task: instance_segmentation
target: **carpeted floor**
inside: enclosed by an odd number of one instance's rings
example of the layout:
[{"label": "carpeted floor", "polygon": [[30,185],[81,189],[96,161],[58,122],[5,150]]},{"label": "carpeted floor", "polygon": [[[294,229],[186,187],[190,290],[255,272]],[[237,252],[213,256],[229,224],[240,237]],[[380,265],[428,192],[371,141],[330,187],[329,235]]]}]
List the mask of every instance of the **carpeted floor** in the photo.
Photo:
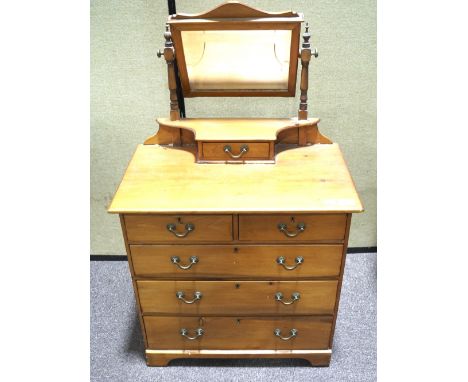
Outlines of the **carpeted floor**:
[{"label": "carpeted floor", "polygon": [[329,368],[310,367],[306,360],[173,360],[168,367],[147,367],[144,358],[144,348],[139,325],[127,261],[91,261],[91,381],[129,381],[134,382],[145,381],[181,381],[185,382],[198,381],[283,381],[376,381],[376,253],[347,254],[347,259],[331,363]]}]

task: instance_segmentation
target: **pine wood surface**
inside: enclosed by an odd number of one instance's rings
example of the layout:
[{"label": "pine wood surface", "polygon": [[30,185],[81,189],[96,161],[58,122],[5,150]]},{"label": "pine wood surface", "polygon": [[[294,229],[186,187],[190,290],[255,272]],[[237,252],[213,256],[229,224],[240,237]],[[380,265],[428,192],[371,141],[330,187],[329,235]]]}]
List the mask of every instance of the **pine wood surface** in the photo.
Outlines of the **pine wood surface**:
[{"label": "pine wood surface", "polygon": [[[235,160],[242,161],[248,159],[263,159],[267,160],[270,159],[270,143],[266,142],[227,142],[204,142],[202,145],[202,151],[200,158],[204,160],[221,160],[230,161]],[[233,155],[237,155],[241,154],[241,149],[244,145],[248,147],[248,151],[244,153],[238,158],[234,158],[228,153],[223,150],[226,145],[230,145],[231,149],[230,151]]]},{"label": "pine wood surface", "polygon": [[[155,316],[145,316],[144,320],[147,331],[149,347],[157,349],[221,349],[225,350],[232,349],[265,349],[278,350],[285,349],[289,350],[306,349],[328,349],[328,341],[331,329],[331,317],[310,316],[286,317],[194,317],[172,316],[165,317]],[[205,333],[197,340],[188,340],[180,335],[180,328],[187,328],[189,336],[194,336],[194,329],[202,328]],[[274,335],[274,329],[281,329],[281,336],[288,337],[290,329],[294,328],[298,330],[296,338],[286,341],[282,340]]]},{"label": "pine wood surface", "polygon": [[128,264],[130,272],[132,279],[132,284],[134,293],[140,326],[142,332],[144,344],[146,349],[148,346],[145,328],[143,317],[141,309],[141,305],[139,301],[138,292],[137,288],[135,275],[130,248],[127,237],[125,223],[123,215],[119,215],[126,251],[128,260]]},{"label": "pine wood surface", "polygon": [[[266,215],[255,215],[239,215],[239,241],[270,241],[289,242],[319,240],[343,240],[346,226],[346,214],[308,214],[294,215],[288,214]],[[278,224],[286,224],[288,232],[298,236],[290,237],[279,230]],[[305,231],[299,232],[297,228],[298,224],[305,224]]]},{"label": "pine wood surface", "polygon": [[[210,241],[214,242],[219,241],[230,241],[233,239],[232,234],[232,215],[124,215],[127,232],[128,242],[144,242],[148,243],[155,242],[169,242],[177,244],[191,242]],[[186,224],[192,224],[195,229],[183,237],[178,237],[167,229],[167,224],[175,224],[177,233],[184,233],[186,229]]]},{"label": "pine wood surface", "polygon": [[250,164],[246,165],[206,164],[196,164],[193,153],[156,145],[139,145],[109,208],[109,213],[238,213],[243,212],[270,213],[287,211],[291,213],[304,212],[361,212],[363,208],[340,150],[337,144],[321,144],[292,149],[279,153],[276,158],[276,164]]},{"label": "pine wood surface", "polygon": [[[257,315],[273,314],[277,315],[300,314],[333,314],[338,281],[334,280],[306,281],[206,281],[197,280],[191,281],[180,280],[172,281],[150,280],[137,280],[138,295],[143,313],[221,315],[245,315],[250,314]],[[185,300],[192,301],[196,291],[203,293],[201,299],[189,305],[175,297],[178,291],[184,292]],[[277,292],[281,292],[285,302],[290,302],[292,293],[300,292],[300,299],[289,305],[284,304],[274,298]]]},{"label": "pine wood surface", "polygon": [[[184,246],[166,245],[130,245],[130,250],[135,276],[140,277],[153,277],[173,279],[193,279],[212,278],[217,279],[228,278],[233,279],[242,277],[246,278],[295,279],[318,277],[338,277],[340,273],[342,253],[342,245],[241,245],[237,246],[229,245],[192,245],[188,248]],[[279,256],[285,256],[285,266],[295,266],[295,258],[299,256],[303,257],[303,262],[294,269],[288,270],[276,262]],[[181,266],[190,265],[190,256],[196,256],[199,261],[187,269],[181,269],[170,260],[174,256],[179,257]]]},{"label": "pine wood surface", "polygon": [[279,133],[286,129],[301,126],[312,126],[317,124],[320,120],[317,118],[310,118],[307,120],[298,120],[294,118],[275,119],[267,118],[253,118],[249,119],[243,118],[189,118],[173,121],[167,118],[158,118],[157,121],[160,126],[187,129],[193,132],[196,140],[203,141],[275,141]]},{"label": "pine wood surface", "polygon": [[148,366],[167,366],[171,360],[179,358],[241,358],[245,359],[256,358],[291,358],[304,359],[310,362],[311,366],[329,366],[331,358],[332,349],[320,350],[248,350],[244,349],[222,350],[209,350],[205,349],[197,350],[189,350],[173,349],[163,350],[147,349],[145,353]]},{"label": "pine wood surface", "polygon": [[178,13],[174,15],[170,15],[168,19],[171,20],[187,20],[200,19],[245,18],[276,18],[281,17],[288,18],[299,18],[302,20],[303,16],[299,13],[291,11],[275,12],[270,12],[258,9],[246,4],[235,1],[230,1],[221,4],[205,12],[193,14]]},{"label": "pine wood surface", "polygon": [[[318,119],[307,117],[308,66],[312,54],[309,32],[305,30],[301,51],[299,47],[300,24],[304,17],[296,12],[269,13],[235,2],[229,2],[204,13],[193,15],[182,14],[169,16],[165,34],[164,57],[167,63],[170,98],[170,117],[158,119],[159,132],[138,146],[108,211],[121,214],[121,221],[144,338],[148,365],[166,365],[171,359],[185,357],[209,358],[240,357],[306,358],[314,365],[329,365],[352,213],[364,210],[339,147],[318,131]],[[178,63],[182,89],[185,96],[295,96],[298,58],[302,64],[300,105],[297,119],[180,119],[175,87],[174,66],[176,57]],[[276,51],[289,70],[278,75],[268,62],[272,56],[269,48],[271,30],[283,31],[279,42],[288,48]],[[239,154],[241,144],[249,144],[249,151],[238,160],[223,151],[226,144],[231,145],[233,154]],[[286,338],[293,328],[298,330],[297,336],[284,342],[273,333],[277,327]],[[172,256],[180,257],[180,265],[189,265],[191,256],[197,256],[196,262],[188,269],[179,269]],[[287,270],[277,260],[279,256],[285,256],[285,265],[293,266],[299,255],[302,259],[295,269]],[[194,340],[181,336],[182,327],[190,337],[195,335],[195,329],[202,328],[205,333]],[[294,293],[300,293],[300,299],[286,305],[276,298],[278,292],[282,293],[284,301],[291,302]],[[231,64],[222,70],[217,67],[224,57]],[[204,61],[195,61],[202,45]],[[196,292],[202,292],[202,297],[190,304]],[[278,144],[303,146],[298,148],[282,147]],[[232,73],[237,71],[241,78],[233,80]],[[176,295],[183,291],[185,302]],[[244,54],[253,59],[246,64]],[[241,47],[239,55],[232,47]],[[208,31],[201,37],[199,30]],[[228,165],[219,161],[235,162]]]}]

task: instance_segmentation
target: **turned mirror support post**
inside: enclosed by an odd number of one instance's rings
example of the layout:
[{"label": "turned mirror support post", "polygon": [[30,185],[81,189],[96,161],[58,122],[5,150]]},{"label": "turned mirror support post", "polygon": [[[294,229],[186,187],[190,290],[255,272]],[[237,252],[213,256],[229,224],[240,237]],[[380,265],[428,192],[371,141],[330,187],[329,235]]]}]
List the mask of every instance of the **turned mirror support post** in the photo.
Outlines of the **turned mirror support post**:
[{"label": "turned mirror support post", "polygon": [[161,57],[163,54],[166,61],[168,70],[168,85],[170,93],[170,120],[174,121],[180,119],[180,114],[177,96],[177,89],[175,73],[175,49],[173,45],[171,33],[169,29],[169,25],[166,23],[166,30],[164,34],[165,41],[165,45],[163,53],[158,52],[158,57]]},{"label": "turned mirror support post", "polygon": [[309,32],[309,28],[308,23],[306,23],[305,30],[303,34],[303,39],[302,48],[300,52],[301,64],[302,67],[301,72],[300,90],[301,90],[299,111],[298,112],[298,120],[307,120],[308,116],[307,104],[308,78],[309,64],[312,54],[314,57],[318,57],[318,53],[316,49],[312,51],[310,41],[311,36]]}]

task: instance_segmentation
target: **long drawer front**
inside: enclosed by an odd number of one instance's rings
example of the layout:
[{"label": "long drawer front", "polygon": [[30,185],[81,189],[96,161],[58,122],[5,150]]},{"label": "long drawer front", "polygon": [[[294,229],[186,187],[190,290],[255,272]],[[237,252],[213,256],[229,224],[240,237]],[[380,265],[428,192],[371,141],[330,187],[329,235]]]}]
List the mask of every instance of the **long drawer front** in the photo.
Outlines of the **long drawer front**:
[{"label": "long drawer front", "polygon": [[164,243],[183,244],[193,242],[207,241],[212,242],[224,242],[233,240],[232,231],[232,215],[124,215],[127,237],[129,242],[148,243],[155,243],[160,242]]},{"label": "long drawer front", "polygon": [[334,310],[338,281],[334,280],[320,281],[166,281],[138,280],[137,284],[139,299],[143,313],[184,314],[210,314],[215,315],[246,314],[333,314]]},{"label": "long drawer front", "polygon": [[159,316],[145,316],[144,321],[149,348],[158,349],[265,349],[279,350],[288,349],[294,350],[305,349],[328,349],[332,325],[332,317],[203,317]]},{"label": "long drawer front", "polygon": [[135,275],[141,277],[164,277],[177,279],[190,278],[234,278],[238,277],[253,278],[277,278],[334,277],[339,276],[343,249],[342,245],[297,245],[291,246],[285,245],[267,246],[243,245],[239,246],[225,245],[204,245],[177,246],[171,245],[131,245],[130,248]]},{"label": "long drawer front", "polygon": [[343,240],[345,235],[347,218],[345,214],[301,214],[297,215],[279,214],[274,215],[239,215],[239,240],[244,241],[273,241],[286,242],[323,240]]}]

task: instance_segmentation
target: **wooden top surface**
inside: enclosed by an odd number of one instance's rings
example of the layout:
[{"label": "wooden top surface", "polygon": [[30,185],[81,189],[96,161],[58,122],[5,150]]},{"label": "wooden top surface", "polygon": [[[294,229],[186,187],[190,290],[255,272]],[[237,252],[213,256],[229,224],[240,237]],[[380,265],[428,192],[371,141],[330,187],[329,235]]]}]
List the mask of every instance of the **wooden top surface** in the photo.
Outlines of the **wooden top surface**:
[{"label": "wooden top surface", "polygon": [[317,118],[311,118],[307,120],[298,120],[297,118],[281,119],[224,119],[208,118],[204,119],[200,118],[190,118],[172,121],[167,118],[159,118],[157,121],[160,125],[187,129],[193,131],[195,135],[195,140],[200,141],[245,141],[249,140],[262,141],[269,141],[276,140],[277,134],[281,131],[290,127],[309,126],[317,124],[320,120]]},{"label": "wooden top surface", "polygon": [[177,149],[155,145],[139,145],[109,208],[109,213],[241,213],[248,212],[261,213],[284,212],[361,212],[363,208],[339,148],[337,144],[319,144],[284,151],[276,156],[276,164],[196,164],[192,153]]}]

